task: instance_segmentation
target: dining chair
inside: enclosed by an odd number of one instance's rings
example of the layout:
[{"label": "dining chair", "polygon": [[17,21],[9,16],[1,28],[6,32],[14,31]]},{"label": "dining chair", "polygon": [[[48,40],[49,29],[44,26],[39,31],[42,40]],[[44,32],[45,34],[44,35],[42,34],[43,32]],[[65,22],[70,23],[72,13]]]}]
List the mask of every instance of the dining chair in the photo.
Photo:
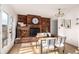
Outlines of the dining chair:
[{"label": "dining chair", "polygon": [[54,50],[55,46],[55,39],[53,38],[48,38],[49,40],[49,50]]},{"label": "dining chair", "polygon": [[41,40],[40,48],[40,52],[42,53],[46,53],[50,50],[48,50],[49,46],[48,44],[48,40],[44,39],[46,40]]},{"label": "dining chair", "polygon": [[51,33],[48,32],[47,34],[50,38],[51,37]]},{"label": "dining chair", "polygon": [[66,37],[58,37],[57,41],[56,39],[55,42],[55,48],[57,48],[59,53],[61,47],[63,50],[63,54],[65,50],[65,43]]},{"label": "dining chair", "polygon": [[42,38],[40,45],[40,51],[41,53],[45,52],[46,53],[50,53],[50,51],[54,50],[55,46],[55,39],[53,38]]}]

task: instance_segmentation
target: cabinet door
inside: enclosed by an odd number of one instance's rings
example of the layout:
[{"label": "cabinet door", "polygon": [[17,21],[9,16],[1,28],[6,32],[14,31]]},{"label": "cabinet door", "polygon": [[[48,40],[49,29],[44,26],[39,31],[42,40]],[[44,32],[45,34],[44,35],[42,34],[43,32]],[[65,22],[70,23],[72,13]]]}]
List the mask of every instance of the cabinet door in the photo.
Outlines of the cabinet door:
[{"label": "cabinet door", "polygon": [[49,20],[48,18],[47,23],[48,32],[50,32],[50,18]]},{"label": "cabinet door", "polygon": [[22,22],[26,24],[27,22],[27,16],[23,15],[18,15],[18,22]]},{"label": "cabinet door", "polygon": [[42,18],[41,20],[41,24],[42,32],[50,32],[50,19],[48,18]]}]

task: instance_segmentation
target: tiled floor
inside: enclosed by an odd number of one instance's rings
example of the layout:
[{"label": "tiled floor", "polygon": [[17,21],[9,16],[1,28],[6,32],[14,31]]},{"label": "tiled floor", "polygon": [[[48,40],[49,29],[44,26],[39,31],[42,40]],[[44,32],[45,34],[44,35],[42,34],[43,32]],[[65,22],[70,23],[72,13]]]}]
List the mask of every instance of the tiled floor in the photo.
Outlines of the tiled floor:
[{"label": "tiled floor", "polygon": [[[22,43],[20,44],[15,44],[9,53],[10,54],[39,54],[40,53],[39,46],[37,49],[35,45],[33,46],[32,47],[30,43]],[[68,44],[65,44],[65,54],[76,53],[74,52],[78,49],[77,48]],[[50,52],[49,54],[58,54],[58,52],[56,51],[52,51],[54,52]]]}]

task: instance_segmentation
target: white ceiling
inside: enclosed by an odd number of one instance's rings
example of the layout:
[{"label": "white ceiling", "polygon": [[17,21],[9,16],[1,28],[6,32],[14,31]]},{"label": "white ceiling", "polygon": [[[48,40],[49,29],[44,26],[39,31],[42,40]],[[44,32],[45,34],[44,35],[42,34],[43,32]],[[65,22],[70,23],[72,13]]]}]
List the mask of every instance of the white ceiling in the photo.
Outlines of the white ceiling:
[{"label": "white ceiling", "polygon": [[13,8],[17,14],[28,15],[26,14],[39,15],[45,17],[50,17],[54,16],[57,12],[58,10],[56,9],[60,8],[62,9],[62,10],[65,14],[71,10],[73,9],[71,8],[75,8],[77,6],[79,6],[79,5],[75,4],[11,4],[11,8],[12,6]]}]

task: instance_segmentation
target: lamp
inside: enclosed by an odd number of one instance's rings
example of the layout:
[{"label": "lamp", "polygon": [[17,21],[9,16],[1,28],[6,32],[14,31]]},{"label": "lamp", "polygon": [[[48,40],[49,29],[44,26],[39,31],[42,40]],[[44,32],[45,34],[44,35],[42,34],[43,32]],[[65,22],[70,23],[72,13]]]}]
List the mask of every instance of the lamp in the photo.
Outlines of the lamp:
[{"label": "lamp", "polygon": [[59,8],[57,13],[55,15],[56,17],[60,17],[64,16],[64,14],[61,10],[61,8]]}]

